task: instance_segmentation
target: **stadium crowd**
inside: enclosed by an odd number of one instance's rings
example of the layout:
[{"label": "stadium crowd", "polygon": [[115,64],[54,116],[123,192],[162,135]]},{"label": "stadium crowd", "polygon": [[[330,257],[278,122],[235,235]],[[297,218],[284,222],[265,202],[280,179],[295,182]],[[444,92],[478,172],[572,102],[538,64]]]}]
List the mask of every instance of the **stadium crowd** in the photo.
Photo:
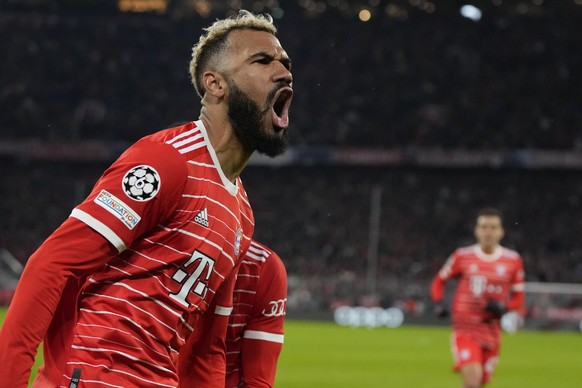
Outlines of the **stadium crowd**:
[{"label": "stadium crowd", "polygon": [[[389,305],[397,299],[422,296],[431,277],[455,248],[473,242],[472,221],[478,208],[490,205],[500,206],[505,213],[506,238],[504,244],[519,251],[523,256],[529,281],[579,282],[582,277],[582,244],[575,231],[582,229],[581,203],[582,187],[575,171],[473,170],[468,174],[466,170],[361,168],[351,167],[256,167],[248,167],[243,176],[256,216],[256,239],[274,247],[283,259],[290,275],[291,299],[304,308],[322,308],[339,299],[358,304],[367,292],[366,278],[369,246],[371,192],[375,186],[382,190],[378,254],[378,286],[382,304]],[[3,167],[0,191],[4,197],[0,204],[0,245],[8,249],[23,262],[51,231],[67,217],[72,207],[87,195],[103,166],[99,165],[74,165],[63,163],[31,163],[14,170]]]},{"label": "stadium crowd", "polygon": [[[296,94],[293,109],[293,140],[295,145],[308,145],[493,149],[537,148],[578,149],[582,147],[582,136],[578,130],[582,122],[582,113],[577,104],[577,85],[582,85],[579,29],[580,6],[557,15],[547,3],[547,12],[520,15],[498,11],[485,15],[479,23],[462,18],[457,9],[432,13],[410,12],[406,20],[392,19],[380,10],[368,23],[330,11],[318,17],[307,16],[300,7],[289,1],[285,9],[285,16],[277,21],[281,39],[294,62]],[[0,62],[0,115],[1,139],[32,138],[74,141],[80,139],[132,140],[181,120],[189,120],[198,109],[197,100],[188,79],[187,66],[193,39],[207,22],[207,18],[86,12],[14,12],[0,12],[0,48],[8,60]]]}]

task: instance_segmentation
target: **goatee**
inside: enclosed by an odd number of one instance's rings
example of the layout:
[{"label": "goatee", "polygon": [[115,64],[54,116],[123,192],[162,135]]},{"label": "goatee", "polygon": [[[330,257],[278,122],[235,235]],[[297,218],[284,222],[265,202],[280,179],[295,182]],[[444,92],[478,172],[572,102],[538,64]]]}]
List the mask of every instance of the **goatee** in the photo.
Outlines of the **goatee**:
[{"label": "goatee", "polygon": [[282,133],[270,133],[264,126],[266,115],[270,113],[274,97],[280,86],[275,87],[268,95],[264,109],[261,110],[257,103],[255,102],[231,80],[228,80],[229,89],[228,106],[228,115],[236,136],[246,149],[253,151],[255,150],[270,157],[274,157],[282,154],[288,148],[288,134],[287,129],[281,129]]}]

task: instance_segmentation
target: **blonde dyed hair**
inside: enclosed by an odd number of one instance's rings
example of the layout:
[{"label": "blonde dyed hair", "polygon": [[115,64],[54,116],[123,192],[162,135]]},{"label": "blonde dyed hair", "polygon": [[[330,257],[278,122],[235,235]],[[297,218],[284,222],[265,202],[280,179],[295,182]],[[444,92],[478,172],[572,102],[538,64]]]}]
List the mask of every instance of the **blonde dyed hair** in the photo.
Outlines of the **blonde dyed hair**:
[{"label": "blonde dyed hair", "polygon": [[264,31],[276,36],[277,30],[270,15],[257,15],[245,10],[240,10],[236,16],[230,18],[217,20],[211,25],[204,29],[206,33],[201,36],[197,44],[193,47],[189,70],[192,82],[198,94],[203,97],[205,91],[202,76],[209,68],[215,68],[217,61],[227,46],[226,41],[231,31],[238,30],[249,30]]}]

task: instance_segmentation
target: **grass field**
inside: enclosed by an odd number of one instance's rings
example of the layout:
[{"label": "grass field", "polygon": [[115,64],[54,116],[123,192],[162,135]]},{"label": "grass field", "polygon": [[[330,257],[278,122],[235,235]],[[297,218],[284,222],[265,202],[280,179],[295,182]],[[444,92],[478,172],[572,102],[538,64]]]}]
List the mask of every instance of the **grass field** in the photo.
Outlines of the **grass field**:
[{"label": "grass field", "polygon": [[[459,376],[450,371],[451,359],[449,348],[449,330],[445,328],[412,326],[406,326],[396,329],[354,329],[341,327],[331,323],[288,321],[286,325],[285,345],[280,359],[276,383],[277,388],[329,387],[364,388],[388,387],[395,388],[444,388],[459,387]],[[495,388],[582,388],[582,335],[578,333],[548,332],[531,332],[523,331],[512,335],[505,335],[500,363],[493,381],[488,387]],[[6,310],[0,308],[0,323]]]},{"label": "grass field", "polygon": [[[279,364],[276,384],[277,388],[304,387],[345,387],[444,388],[459,387],[460,377],[450,370],[452,360],[449,349],[450,330],[446,328],[406,326],[396,329],[354,329],[342,327],[329,323],[313,323],[290,321],[286,326],[285,345]],[[511,335],[505,334],[500,362],[493,380],[489,388],[582,388],[582,335],[578,333],[542,332],[528,332],[524,331]]]}]

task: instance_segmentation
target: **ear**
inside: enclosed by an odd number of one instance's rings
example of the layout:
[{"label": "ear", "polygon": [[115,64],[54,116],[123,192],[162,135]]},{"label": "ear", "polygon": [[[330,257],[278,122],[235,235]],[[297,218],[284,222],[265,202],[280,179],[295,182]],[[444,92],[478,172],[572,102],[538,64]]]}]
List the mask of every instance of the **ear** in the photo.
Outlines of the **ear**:
[{"label": "ear", "polygon": [[202,81],[206,94],[209,94],[218,98],[222,98],[226,93],[227,82],[222,76],[222,75],[214,71],[208,71],[203,74],[203,77]]}]

